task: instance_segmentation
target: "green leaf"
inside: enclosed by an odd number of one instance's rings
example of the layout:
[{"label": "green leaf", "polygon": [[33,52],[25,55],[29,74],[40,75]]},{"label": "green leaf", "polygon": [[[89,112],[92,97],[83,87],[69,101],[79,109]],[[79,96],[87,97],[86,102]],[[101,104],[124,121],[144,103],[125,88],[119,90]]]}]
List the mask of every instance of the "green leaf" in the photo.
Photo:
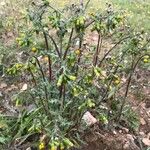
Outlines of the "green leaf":
[{"label": "green leaf", "polygon": [[101,71],[102,71],[100,68],[96,67],[94,67],[94,72],[97,77],[99,77],[101,75]]},{"label": "green leaf", "polygon": [[6,140],[4,137],[0,137],[0,142],[1,144],[5,144]]},{"label": "green leaf", "polygon": [[116,92],[117,88],[115,87],[113,87],[109,93],[108,98],[108,99],[112,97]]},{"label": "green leaf", "polygon": [[105,114],[101,114],[99,117],[99,119],[102,123],[107,124],[108,124],[108,120],[106,115]]}]

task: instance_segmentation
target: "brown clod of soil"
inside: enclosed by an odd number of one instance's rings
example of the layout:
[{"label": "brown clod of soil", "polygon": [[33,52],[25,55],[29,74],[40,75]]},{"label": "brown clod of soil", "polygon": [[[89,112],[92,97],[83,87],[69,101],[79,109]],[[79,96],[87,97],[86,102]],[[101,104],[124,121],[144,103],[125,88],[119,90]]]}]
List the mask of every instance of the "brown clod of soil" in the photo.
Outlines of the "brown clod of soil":
[{"label": "brown clod of soil", "polygon": [[[87,143],[89,144],[80,149],[81,150],[140,150],[140,148],[136,145],[134,141],[134,137],[130,134],[122,134],[118,133],[115,135],[114,135],[111,133],[99,134],[101,133],[95,133],[95,136],[94,134],[88,135],[89,136],[85,138],[88,139]],[[91,143],[90,141],[91,139]],[[96,137],[98,138],[95,138]]]}]

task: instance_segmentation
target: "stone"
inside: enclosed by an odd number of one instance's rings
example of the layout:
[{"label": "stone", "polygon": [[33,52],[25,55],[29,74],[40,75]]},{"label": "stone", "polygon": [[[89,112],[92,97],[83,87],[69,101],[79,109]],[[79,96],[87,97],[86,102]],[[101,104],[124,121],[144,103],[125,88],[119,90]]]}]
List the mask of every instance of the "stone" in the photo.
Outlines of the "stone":
[{"label": "stone", "polygon": [[28,87],[28,85],[26,84],[24,84],[21,89],[21,91],[26,91]]},{"label": "stone", "polygon": [[0,85],[0,89],[6,88],[7,86],[7,84],[5,83],[1,83]]},{"label": "stone", "polygon": [[140,121],[141,125],[145,125],[146,123],[146,121],[142,118],[140,118]]},{"label": "stone", "polygon": [[96,123],[97,123],[97,119],[94,117],[92,115],[88,110],[87,113],[86,111],[82,118],[88,126],[90,126]]},{"label": "stone", "polygon": [[142,141],[144,144],[144,145],[149,146],[150,146],[150,139],[148,138],[143,138]]},{"label": "stone", "polygon": [[123,132],[128,133],[129,131],[129,129],[128,129],[124,127],[122,128]]}]

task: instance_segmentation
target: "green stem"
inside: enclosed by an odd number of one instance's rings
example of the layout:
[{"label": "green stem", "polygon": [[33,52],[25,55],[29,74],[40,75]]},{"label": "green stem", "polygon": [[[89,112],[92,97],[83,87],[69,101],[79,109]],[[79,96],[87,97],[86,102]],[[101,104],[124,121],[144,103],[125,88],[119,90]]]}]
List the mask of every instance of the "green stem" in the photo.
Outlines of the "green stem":
[{"label": "green stem", "polygon": [[86,4],[85,3],[84,12],[86,10],[91,0],[88,0]]},{"label": "green stem", "polygon": [[71,44],[72,37],[73,35],[74,29],[72,28],[68,42],[68,44],[63,57],[63,59],[64,61],[66,57]]},{"label": "green stem", "polygon": [[81,33],[79,41],[79,47],[80,53],[78,57],[77,63],[76,76],[78,75],[79,64],[80,64],[82,53],[82,49],[81,51],[83,39],[83,35]]},{"label": "green stem", "polygon": [[61,90],[61,98],[60,96],[61,100],[61,111],[63,109],[65,100],[65,95],[66,89],[65,85],[62,85]]}]

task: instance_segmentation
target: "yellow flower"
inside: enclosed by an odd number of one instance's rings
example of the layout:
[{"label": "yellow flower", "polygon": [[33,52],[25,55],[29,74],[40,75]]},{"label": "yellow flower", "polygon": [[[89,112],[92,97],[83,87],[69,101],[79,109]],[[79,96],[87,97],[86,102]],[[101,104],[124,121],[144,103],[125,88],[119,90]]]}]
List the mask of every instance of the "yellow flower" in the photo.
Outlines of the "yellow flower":
[{"label": "yellow flower", "polygon": [[39,150],[44,150],[45,146],[43,142],[41,142],[39,146]]},{"label": "yellow flower", "polygon": [[120,79],[119,81],[118,79],[113,82],[117,85],[120,83]]},{"label": "yellow flower", "polygon": [[49,59],[48,56],[46,56],[43,58],[44,62],[48,62]]},{"label": "yellow flower", "polygon": [[90,12],[89,14],[90,16],[94,16],[95,15],[94,12]]},{"label": "yellow flower", "polygon": [[34,129],[40,133],[41,132],[40,128],[37,127]]},{"label": "yellow flower", "polygon": [[33,53],[37,52],[37,48],[35,47],[33,47],[32,50],[32,52],[35,52]]},{"label": "yellow flower", "polygon": [[19,41],[18,44],[20,46],[24,45],[23,44],[23,41]]},{"label": "yellow flower", "polygon": [[149,59],[150,58],[147,54],[145,57],[144,55],[144,59]]},{"label": "yellow flower", "polygon": [[78,50],[75,50],[75,54],[78,55],[80,55],[81,52],[80,49],[76,49]]},{"label": "yellow flower", "polygon": [[23,65],[18,63],[14,66],[18,69],[19,69],[23,67]]},{"label": "yellow flower", "polygon": [[148,63],[148,59],[145,58],[143,61],[144,63]]},{"label": "yellow flower", "polygon": [[25,34],[23,33],[19,36],[24,37],[25,37]]},{"label": "yellow flower", "polygon": [[52,143],[51,145],[51,149],[49,150],[57,150],[57,146],[56,146]]},{"label": "yellow flower", "polygon": [[77,88],[73,88],[73,94],[76,98],[80,93]]},{"label": "yellow flower", "polygon": [[63,143],[60,143],[60,150],[64,150],[65,148]]},{"label": "yellow flower", "polygon": [[18,43],[21,39],[20,38],[16,38],[16,40]]}]

